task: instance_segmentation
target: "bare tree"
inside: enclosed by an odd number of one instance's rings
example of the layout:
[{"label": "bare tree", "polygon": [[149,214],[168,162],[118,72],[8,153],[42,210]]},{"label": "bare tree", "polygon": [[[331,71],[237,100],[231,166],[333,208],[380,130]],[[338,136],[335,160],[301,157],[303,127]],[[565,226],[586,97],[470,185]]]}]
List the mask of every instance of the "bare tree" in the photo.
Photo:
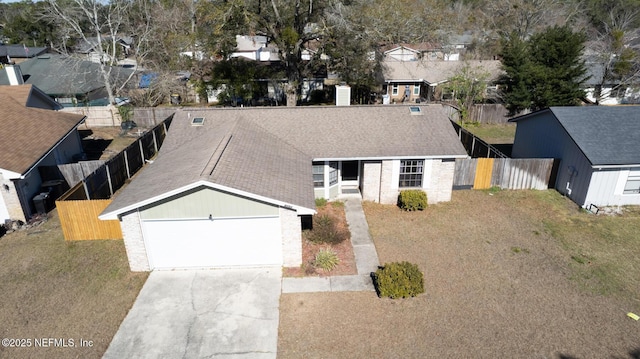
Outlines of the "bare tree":
[{"label": "bare tree", "polygon": [[49,19],[67,30],[68,34],[76,37],[89,44],[94,45],[93,49],[99,60],[101,77],[106,89],[109,103],[115,104],[114,86],[112,74],[113,65],[116,64],[119,46],[118,41],[125,24],[125,20],[132,3],[124,0],[113,0],[106,4],[98,0],[73,0],[66,2],[47,0],[46,15]]}]

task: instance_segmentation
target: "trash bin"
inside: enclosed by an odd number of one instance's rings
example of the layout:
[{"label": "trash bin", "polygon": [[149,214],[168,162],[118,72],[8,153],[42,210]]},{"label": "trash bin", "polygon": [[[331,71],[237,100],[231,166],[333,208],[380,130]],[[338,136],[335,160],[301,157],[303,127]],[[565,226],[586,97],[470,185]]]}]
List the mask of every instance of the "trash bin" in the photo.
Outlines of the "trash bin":
[{"label": "trash bin", "polygon": [[49,206],[48,201],[49,203],[49,193],[40,193],[33,198],[33,202],[37,213],[42,214],[46,214],[48,210]]},{"label": "trash bin", "polygon": [[175,105],[179,105],[181,101],[181,96],[179,94],[175,94],[175,93],[170,95],[171,103],[171,104]]}]

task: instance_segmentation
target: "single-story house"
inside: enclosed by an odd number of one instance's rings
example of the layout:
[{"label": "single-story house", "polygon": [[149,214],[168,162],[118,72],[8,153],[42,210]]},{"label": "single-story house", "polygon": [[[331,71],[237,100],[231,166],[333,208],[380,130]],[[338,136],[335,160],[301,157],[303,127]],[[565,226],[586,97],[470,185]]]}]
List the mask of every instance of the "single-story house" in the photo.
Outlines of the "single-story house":
[{"label": "single-story house", "polygon": [[[107,93],[100,68],[100,64],[63,55],[51,54],[45,54],[20,63],[19,68],[23,78],[22,83],[34,85],[65,107],[70,107],[87,104],[91,101],[106,98]],[[110,77],[113,86],[120,86],[128,79],[133,70],[116,66],[110,68]],[[0,85],[10,85],[11,83],[5,71],[0,71]],[[135,85],[133,80],[131,85]]]},{"label": "single-story house", "polygon": [[83,151],[81,139],[77,127],[85,120],[84,116],[45,109],[47,101],[40,91],[30,85],[20,86],[0,86],[0,223],[4,224],[7,220],[27,222],[38,210],[33,199],[48,189],[45,183],[48,179],[43,177],[39,169],[44,166],[55,166],[75,162]]},{"label": "single-story house", "polygon": [[388,97],[389,102],[414,102],[438,100],[436,90],[437,86],[445,83],[466,65],[473,69],[479,68],[491,74],[489,80],[496,81],[501,73],[501,62],[497,60],[479,60],[460,62],[462,61],[433,61],[424,59],[419,61],[383,61],[384,77],[383,93]]},{"label": "single-story house", "polygon": [[640,126],[640,106],[584,106],[580,107],[553,107],[511,119],[517,126],[512,153],[513,158],[555,158],[560,160],[555,183],[556,190],[570,198],[580,206],[588,208],[592,205],[601,206],[640,205]]},{"label": "single-story house", "polygon": [[384,57],[384,61],[410,61],[433,60],[444,60],[444,56],[441,45],[427,42],[421,42],[423,43],[411,44],[402,43],[398,44],[394,44],[385,46],[381,49]]},{"label": "single-story house", "polygon": [[133,271],[180,268],[270,265],[292,267],[300,266],[302,259],[302,226],[315,212],[315,198],[337,199],[342,193],[360,193],[365,200],[394,204],[401,189],[418,188],[427,192],[430,204],[450,200],[456,158],[466,158],[467,154],[440,105],[418,106],[399,106],[298,107],[292,108],[180,109],[175,113],[171,128],[156,159],[142,170],[98,217],[104,220],[120,220],[130,266]]},{"label": "single-story house", "polygon": [[638,80],[634,83],[624,83],[617,79],[608,78],[605,74],[605,65],[600,61],[596,61],[591,56],[586,63],[587,73],[588,78],[582,85],[585,91],[586,99],[590,103],[602,105],[636,104],[640,103],[640,84]]}]

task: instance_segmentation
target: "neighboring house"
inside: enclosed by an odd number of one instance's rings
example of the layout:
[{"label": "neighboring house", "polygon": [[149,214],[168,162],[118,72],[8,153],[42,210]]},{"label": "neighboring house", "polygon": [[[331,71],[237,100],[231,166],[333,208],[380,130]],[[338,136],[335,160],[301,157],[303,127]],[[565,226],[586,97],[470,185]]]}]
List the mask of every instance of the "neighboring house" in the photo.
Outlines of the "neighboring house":
[{"label": "neighboring house", "polygon": [[490,81],[496,81],[501,72],[501,65],[500,61],[494,60],[478,60],[461,62],[420,60],[422,61],[385,61],[383,64],[385,85],[384,83],[382,93],[387,95],[389,102],[415,102],[440,100],[436,87],[446,82],[465,66],[469,66],[474,69],[481,68],[490,74]]},{"label": "neighboring house", "polygon": [[560,159],[555,188],[581,206],[587,208],[591,205],[600,206],[640,205],[640,128],[640,106],[584,106],[580,107],[553,107],[509,120],[518,123],[512,153],[513,158],[553,158]]},{"label": "neighboring house", "polygon": [[[20,86],[0,86],[0,223],[10,220],[27,222],[37,211],[33,198],[48,190],[46,181],[57,179],[44,176],[49,171],[44,171],[44,167],[76,162],[79,156],[83,152],[81,138],[76,129],[84,120],[85,116],[44,109],[53,106],[40,91],[30,85]],[[48,198],[52,201],[56,198]]]},{"label": "neighboring house", "polygon": [[302,259],[301,229],[315,212],[315,198],[337,199],[342,193],[361,193],[364,200],[395,204],[400,189],[417,188],[426,190],[430,204],[450,200],[456,159],[468,157],[440,104],[427,106],[380,106],[214,109],[180,109],[174,116],[170,131],[157,158],[137,175],[101,214],[100,219],[120,219],[131,270],[136,271],[181,268],[270,265],[291,267],[300,266]]},{"label": "neighboring house", "polygon": [[424,43],[412,44],[405,44],[405,43],[386,46],[382,49],[384,58],[384,61],[409,61],[432,60],[444,60],[444,55],[441,48],[438,44],[423,42]]},{"label": "neighboring house", "polygon": [[232,58],[241,57],[249,60],[265,62],[276,61],[280,61],[277,47],[269,44],[267,36],[252,36],[236,35],[237,46],[235,51],[228,57]]},{"label": "neighboring house", "polygon": [[28,59],[42,55],[48,52],[48,49],[45,47],[29,47],[25,45],[22,44],[18,45],[0,45],[0,64],[18,64],[27,60]]},{"label": "neighboring house", "polygon": [[[107,92],[102,77],[100,65],[89,61],[72,58],[64,55],[46,54],[28,60],[20,64],[19,68],[22,75],[22,79],[25,84],[32,84],[64,106],[68,107],[88,105],[92,101],[107,98]],[[118,86],[128,79],[133,70],[116,66],[111,68],[112,85]],[[0,71],[0,85],[11,85],[10,81],[6,71]],[[132,85],[136,85],[131,81]]]},{"label": "neighboring house", "polygon": [[[74,52],[76,53],[85,55],[88,60],[95,63],[105,62],[106,63],[111,60],[110,51],[104,51],[102,54],[103,58],[101,59],[100,53],[96,49],[98,46],[98,37],[89,37],[81,40],[74,46]],[[116,47],[117,45],[121,51],[117,52],[126,58],[131,52],[134,40],[132,36],[126,36],[122,37],[117,37],[115,41]],[[110,46],[113,44],[111,36],[102,36],[101,41],[104,46]]]},{"label": "neighboring house", "polygon": [[[622,83],[618,80],[605,78],[605,67],[601,62],[595,61],[587,61],[586,64],[588,78],[583,84],[586,94],[586,99],[591,103],[603,105],[636,104],[640,103],[640,82],[636,82],[635,86]],[[591,60],[595,60],[592,56]]]}]

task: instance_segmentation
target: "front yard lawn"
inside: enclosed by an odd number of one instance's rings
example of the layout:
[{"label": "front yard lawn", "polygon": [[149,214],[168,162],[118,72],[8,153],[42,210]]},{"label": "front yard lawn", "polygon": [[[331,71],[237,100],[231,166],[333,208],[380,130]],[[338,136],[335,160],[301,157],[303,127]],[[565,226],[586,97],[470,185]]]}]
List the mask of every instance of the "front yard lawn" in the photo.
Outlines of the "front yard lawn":
[{"label": "front yard lawn", "polygon": [[281,298],[278,358],[467,358],[476,357],[499,358],[640,358],[640,322],[627,317],[628,312],[640,313],[640,234],[636,229],[640,224],[640,211],[632,207],[619,217],[588,214],[554,191],[454,191],[452,202],[430,205],[425,211],[403,212],[394,206],[364,203],[365,212],[381,263],[407,261],[417,264],[424,273],[426,293],[414,298],[398,300],[380,299],[373,293],[362,292],[283,294]]},{"label": "front yard lawn", "polygon": [[57,215],[53,210],[48,221],[33,228],[4,235],[0,240],[0,338],[19,339],[10,344],[19,344],[24,347],[0,347],[0,357],[15,358],[100,358],[106,350],[113,336],[132,305],[148,274],[130,272],[122,240],[65,242]]}]

